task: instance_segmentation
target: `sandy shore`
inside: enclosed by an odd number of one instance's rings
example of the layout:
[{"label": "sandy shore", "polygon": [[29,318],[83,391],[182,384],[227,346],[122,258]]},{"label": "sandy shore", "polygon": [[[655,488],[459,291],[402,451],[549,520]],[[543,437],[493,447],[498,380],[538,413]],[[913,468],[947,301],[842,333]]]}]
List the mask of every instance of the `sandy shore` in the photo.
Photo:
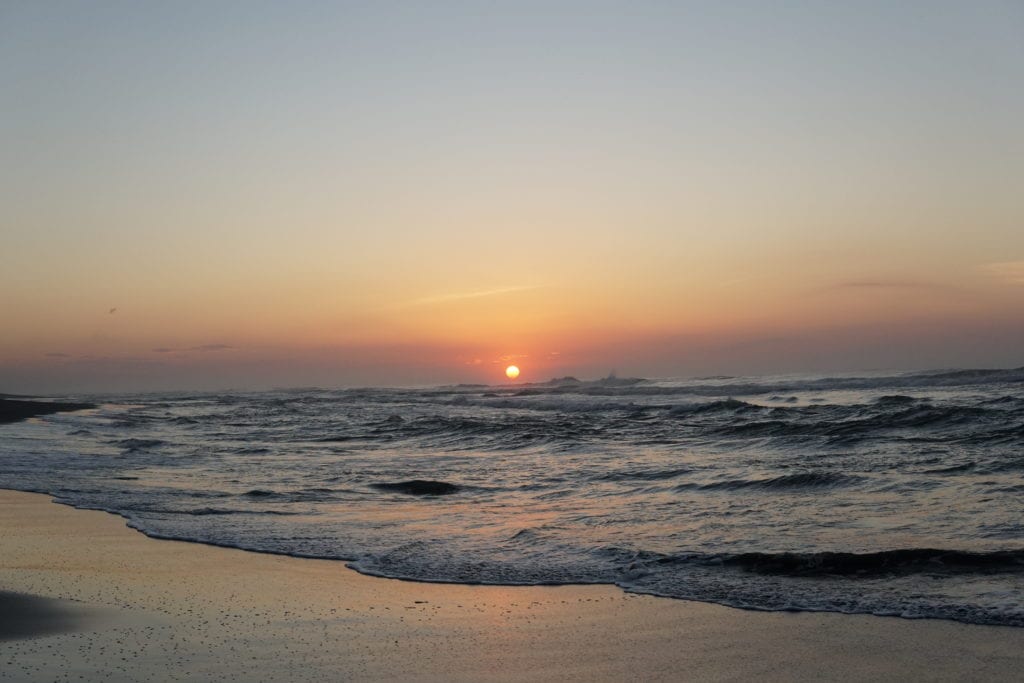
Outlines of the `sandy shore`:
[{"label": "sandy shore", "polygon": [[1024,629],[970,626],[947,622],[823,614],[757,613],[698,603],[629,595],[606,586],[508,587],[425,584],[364,577],[336,562],[280,557],[186,543],[154,540],[127,528],[119,516],[58,506],[44,496],[0,490],[0,630],[0,680],[231,680],[240,681],[363,680],[776,680],[1012,680],[1024,669]]}]

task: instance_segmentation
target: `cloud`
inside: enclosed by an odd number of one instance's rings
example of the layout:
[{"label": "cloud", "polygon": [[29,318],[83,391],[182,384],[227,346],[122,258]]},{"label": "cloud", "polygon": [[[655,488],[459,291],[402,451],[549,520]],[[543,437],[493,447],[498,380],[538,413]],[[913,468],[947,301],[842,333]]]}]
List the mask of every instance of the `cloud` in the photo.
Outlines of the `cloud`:
[{"label": "cloud", "polygon": [[407,304],[412,306],[438,304],[469,299],[473,299],[499,295],[536,289],[541,287],[538,285],[517,285],[478,291],[446,294],[422,298],[412,301]]},{"label": "cloud", "polygon": [[236,348],[226,344],[214,343],[179,349],[168,347],[161,347],[153,348],[151,352],[163,354],[192,351],[201,352],[214,352],[234,350]]},{"label": "cloud", "polygon": [[125,356],[111,355],[85,355],[74,359],[73,363],[78,365],[89,366],[113,366],[139,364],[160,364],[164,361],[151,358],[126,355]]},{"label": "cloud", "polygon": [[45,353],[45,356],[49,358],[68,358],[72,357],[69,354],[57,352]]},{"label": "cloud", "polygon": [[1001,262],[988,264],[982,267],[992,275],[1006,284],[1017,285],[1024,285],[1024,259],[1019,261]]},{"label": "cloud", "polygon": [[188,350],[194,351],[207,352],[216,352],[220,351],[233,350],[235,347],[225,344],[207,344],[192,347]]},{"label": "cloud", "polygon": [[869,290],[892,289],[946,289],[944,285],[935,283],[909,280],[883,279],[868,279],[864,280],[855,280],[836,283],[827,288],[831,290]]}]

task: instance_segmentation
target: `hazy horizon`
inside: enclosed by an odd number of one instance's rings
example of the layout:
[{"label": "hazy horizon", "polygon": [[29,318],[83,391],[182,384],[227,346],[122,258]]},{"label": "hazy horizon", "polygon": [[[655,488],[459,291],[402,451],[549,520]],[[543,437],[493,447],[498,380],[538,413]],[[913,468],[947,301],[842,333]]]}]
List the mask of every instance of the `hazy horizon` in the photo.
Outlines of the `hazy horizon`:
[{"label": "hazy horizon", "polygon": [[526,383],[567,375],[666,377],[1024,366],[1024,66],[1024,8],[1017,2],[829,5],[813,3],[524,3],[472,4],[175,3],[171,5],[28,3],[0,7],[0,147],[9,161],[0,170],[0,329],[0,392],[41,393],[143,390],[502,383],[504,366],[517,364]]},{"label": "hazy horizon", "polygon": [[[137,373],[116,376],[104,375],[105,387],[97,389],[91,382],[93,377],[86,375],[84,383],[68,373],[53,385],[34,383],[35,389],[18,388],[19,375],[13,374],[12,386],[4,386],[0,395],[39,397],[73,395],[171,394],[192,392],[205,393],[255,392],[312,390],[335,391],[369,389],[426,389],[463,386],[483,386],[501,389],[545,385],[567,379],[587,383],[601,382],[610,379],[658,382],[682,382],[718,379],[762,381],[771,378],[793,378],[795,382],[810,377],[835,378],[910,375],[965,371],[985,372],[1024,369],[1024,365],[950,366],[905,366],[785,370],[769,372],[756,371],[736,373],[686,374],[668,375],[623,373],[614,367],[602,372],[568,373],[512,379],[504,377],[505,360],[500,362],[487,377],[474,381],[472,377],[464,376],[460,379],[425,379],[419,382],[312,381],[319,377],[322,381],[325,375],[320,367],[317,375],[296,373],[294,364],[289,364],[281,371],[286,380],[278,384],[268,380],[262,384],[253,382],[251,370],[225,371],[206,381],[186,380],[176,382],[168,376],[144,375],[150,382],[140,388]],[[295,376],[311,378],[308,384],[294,380]],[[349,378],[364,376],[359,373],[346,372],[343,376]],[[238,380],[233,384],[224,377],[234,377]]]}]

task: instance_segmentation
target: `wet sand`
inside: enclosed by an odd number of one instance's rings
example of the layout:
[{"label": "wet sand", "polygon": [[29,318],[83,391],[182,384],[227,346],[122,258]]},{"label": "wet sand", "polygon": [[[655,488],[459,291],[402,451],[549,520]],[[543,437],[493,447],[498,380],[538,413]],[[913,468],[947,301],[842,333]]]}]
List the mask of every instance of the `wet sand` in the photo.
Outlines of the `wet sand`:
[{"label": "wet sand", "polygon": [[67,412],[94,408],[95,406],[87,403],[53,402],[26,400],[0,397],[0,424],[14,422],[33,417],[61,412]]},{"label": "wet sand", "polygon": [[95,613],[82,605],[69,601],[57,600],[30,595],[0,591],[0,641],[17,639],[71,632],[88,629],[90,621],[96,618]]},{"label": "wet sand", "polygon": [[[626,594],[611,586],[509,587],[427,584],[364,577],[337,562],[291,558],[149,538],[126,527],[123,519],[106,513],[71,509],[36,494],[0,491],[0,589],[26,596],[13,613],[0,604],[0,629],[18,639],[0,641],[0,680],[231,680],[238,681],[351,680],[502,681],[702,680],[1014,680],[1024,668],[1024,629],[972,626],[948,622],[826,614],[749,612],[713,605]],[[26,624],[46,621],[49,613],[66,630],[34,631]],[[90,617],[63,622],[58,614],[87,610]]]}]

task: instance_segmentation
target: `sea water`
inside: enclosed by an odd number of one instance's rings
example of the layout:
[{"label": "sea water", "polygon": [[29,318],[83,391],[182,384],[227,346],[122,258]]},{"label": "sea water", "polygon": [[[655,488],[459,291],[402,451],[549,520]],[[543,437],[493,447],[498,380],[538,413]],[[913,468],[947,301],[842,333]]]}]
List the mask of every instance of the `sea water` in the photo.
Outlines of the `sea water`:
[{"label": "sea water", "polygon": [[1024,626],[1024,369],[751,378],[555,380],[538,384],[413,388],[74,396],[97,403],[97,409],[0,426],[0,486],[49,493],[62,503],[117,513],[146,535],[300,556],[343,560],[362,573],[424,581],[513,584],[609,583],[630,591],[764,610],[813,610],[952,619],[972,623]]}]

